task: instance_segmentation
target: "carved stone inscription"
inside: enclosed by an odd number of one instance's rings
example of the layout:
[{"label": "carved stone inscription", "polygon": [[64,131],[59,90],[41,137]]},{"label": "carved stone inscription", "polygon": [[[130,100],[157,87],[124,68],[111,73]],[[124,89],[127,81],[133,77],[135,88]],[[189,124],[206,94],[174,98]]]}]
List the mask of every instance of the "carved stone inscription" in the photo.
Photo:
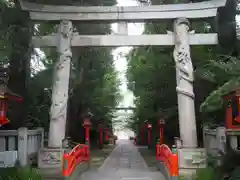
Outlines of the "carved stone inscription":
[{"label": "carved stone inscription", "polygon": [[188,149],[183,148],[178,150],[179,156],[179,164],[180,168],[204,168],[206,165],[206,153],[204,147],[202,150],[201,148],[195,149]]},{"label": "carved stone inscription", "polygon": [[39,155],[38,166],[41,168],[56,168],[61,167],[63,151],[62,149],[42,149],[39,151]]}]

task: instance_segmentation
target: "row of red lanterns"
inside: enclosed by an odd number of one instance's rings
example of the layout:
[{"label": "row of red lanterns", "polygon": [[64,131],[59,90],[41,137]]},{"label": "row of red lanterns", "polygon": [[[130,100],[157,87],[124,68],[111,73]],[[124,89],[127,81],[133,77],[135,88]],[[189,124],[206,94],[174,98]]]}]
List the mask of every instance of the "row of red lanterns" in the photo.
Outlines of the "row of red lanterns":
[{"label": "row of red lanterns", "polygon": [[[146,121],[144,125],[141,129],[140,133],[142,142],[145,143],[143,142],[144,138],[144,129],[147,129],[148,131],[148,145],[152,144],[151,143],[151,139],[152,139],[151,135],[152,131],[152,124],[150,123],[146,123]],[[160,144],[163,144],[164,142],[164,129],[165,121],[164,119],[160,119],[158,122],[159,128]]]},{"label": "row of red lanterns", "polygon": [[[90,129],[92,125],[92,124],[89,117],[84,117],[83,120],[83,126],[85,129],[85,139],[86,143],[88,143],[89,145],[90,141]],[[103,124],[104,123],[100,122],[98,127],[99,129],[99,147],[102,148],[103,144],[103,133],[104,127],[103,129]],[[110,128],[105,128],[105,140],[108,141],[109,139]]]}]

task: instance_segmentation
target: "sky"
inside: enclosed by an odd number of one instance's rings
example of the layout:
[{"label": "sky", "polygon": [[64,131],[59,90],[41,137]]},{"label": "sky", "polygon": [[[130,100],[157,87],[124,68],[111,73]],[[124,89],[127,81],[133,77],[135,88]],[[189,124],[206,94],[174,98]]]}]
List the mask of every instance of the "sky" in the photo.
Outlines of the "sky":
[{"label": "sky", "polygon": [[[121,87],[120,88],[124,96],[124,99],[122,103],[120,104],[123,106],[133,106],[133,96],[131,92],[127,90],[127,84],[125,76],[125,74],[127,66],[127,60],[124,56],[125,54],[126,56],[131,49],[131,47],[118,47],[120,48],[116,48],[113,52],[115,65],[116,70],[119,72],[119,77],[122,83]],[[138,35],[143,33],[144,28],[142,23],[128,23],[128,35]],[[121,6],[136,6],[138,5],[136,1],[132,0],[117,0],[118,4],[116,5]],[[117,33],[118,25],[119,24],[115,23],[113,25],[112,23],[112,28],[115,33]]]},{"label": "sky", "polygon": [[[132,92],[127,89],[127,80],[125,76],[125,75],[127,68],[127,60],[125,56],[128,54],[132,47],[118,47],[120,48],[116,48],[113,52],[115,67],[118,72],[119,76],[118,78],[119,78],[122,84],[121,84],[120,88],[123,99],[119,106],[123,106],[126,107],[130,106],[134,106],[134,96]],[[144,29],[144,25],[141,23],[128,23],[128,35],[137,35],[142,34],[142,33]],[[124,124],[123,122],[132,114],[131,110],[129,111],[122,111],[124,110],[116,112],[118,113],[115,114],[119,116],[115,119],[118,121],[120,120],[122,123],[117,123],[115,124],[115,128],[119,128]],[[127,129],[125,129],[115,133],[119,139],[126,139],[130,136],[134,135],[132,131]],[[117,0],[117,6],[138,6],[137,2],[133,0]],[[116,23],[112,24],[112,29],[116,35],[118,31],[118,25],[119,24]]]}]

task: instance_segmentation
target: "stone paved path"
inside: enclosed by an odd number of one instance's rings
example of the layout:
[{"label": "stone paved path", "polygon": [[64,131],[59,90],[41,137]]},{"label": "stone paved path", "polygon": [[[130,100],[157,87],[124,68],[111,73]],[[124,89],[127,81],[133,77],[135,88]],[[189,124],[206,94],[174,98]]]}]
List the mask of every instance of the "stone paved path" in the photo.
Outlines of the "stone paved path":
[{"label": "stone paved path", "polygon": [[117,145],[116,147],[109,156],[104,162],[102,166],[97,170],[90,170],[82,174],[79,178],[79,180],[165,180],[165,179],[161,173],[157,171],[155,172],[151,172],[139,152],[137,148],[133,145],[131,141],[125,140],[119,140]]}]

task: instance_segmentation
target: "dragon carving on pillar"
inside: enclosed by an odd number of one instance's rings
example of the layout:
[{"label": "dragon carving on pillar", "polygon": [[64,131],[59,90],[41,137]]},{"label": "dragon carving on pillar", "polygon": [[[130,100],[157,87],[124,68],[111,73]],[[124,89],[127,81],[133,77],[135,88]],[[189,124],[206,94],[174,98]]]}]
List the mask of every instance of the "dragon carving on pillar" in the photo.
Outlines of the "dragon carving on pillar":
[{"label": "dragon carving on pillar", "polygon": [[174,52],[173,54],[176,66],[177,78],[177,91],[186,95],[194,97],[194,94],[192,88],[187,88],[190,86],[188,85],[193,86],[193,79],[194,81],[193,72],[193,66],[191,60],[190,52],[189,39],[189,21],[184,18],[180,18],[175,21],[174,25],[175,39],[175,45]]}]

